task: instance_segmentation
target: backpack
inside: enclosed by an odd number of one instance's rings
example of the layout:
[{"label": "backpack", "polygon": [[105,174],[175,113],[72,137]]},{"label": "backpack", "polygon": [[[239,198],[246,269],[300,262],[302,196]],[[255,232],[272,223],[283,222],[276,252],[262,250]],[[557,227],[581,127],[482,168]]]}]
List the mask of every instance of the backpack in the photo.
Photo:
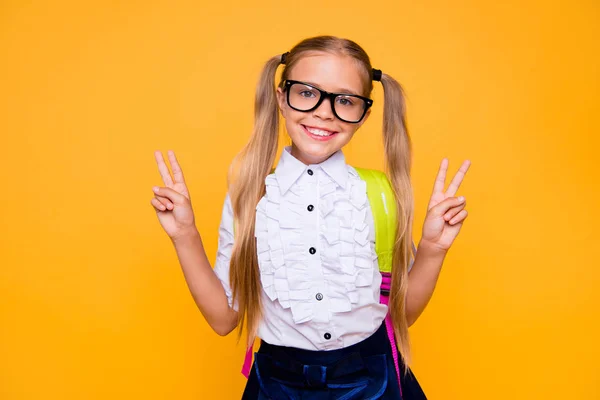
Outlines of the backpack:
[{"label": "backpack", "polygon": [[[388,306],[391,283],[392,260],[395,237],[397,229],[396,225],[397,211],[392,188],[387,176],[381,171],[354,167],[361,179],[366,181],[367,195],[372,211],[375,230],[375,249],[378,256],[378,264],[382,277],[380,292],[380,303]],[[389,311],[385,318],[386,331],[391,345],[396,374],[400,383],[400,373],[397,347],[394,338],[394,331]],[[253,353],[253,343],[249,343],[247,349],[241,373],[247,378],[249,377]],[[416,252],[414,246],[413,242],[413,251]]]}]

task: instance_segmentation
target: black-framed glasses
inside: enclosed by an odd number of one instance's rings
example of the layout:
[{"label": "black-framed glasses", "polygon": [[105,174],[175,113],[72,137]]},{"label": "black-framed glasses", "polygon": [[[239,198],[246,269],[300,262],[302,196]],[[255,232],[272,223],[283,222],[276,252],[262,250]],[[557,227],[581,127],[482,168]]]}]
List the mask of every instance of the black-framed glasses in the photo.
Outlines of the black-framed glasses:
[{"label": "black-framed glasses", "polygon": [[303,82],[292,80],[286,80],[285,85],[286,95],[288,104],[292,109],[303,112],[309,112],[319,107],[325,98],[329,98],[333,114],[342,121],[349,123],[358,123],[363,119],[367,111],[373,104],[373,100],[363,96],[341,93],[332,93],[325,91]]}]

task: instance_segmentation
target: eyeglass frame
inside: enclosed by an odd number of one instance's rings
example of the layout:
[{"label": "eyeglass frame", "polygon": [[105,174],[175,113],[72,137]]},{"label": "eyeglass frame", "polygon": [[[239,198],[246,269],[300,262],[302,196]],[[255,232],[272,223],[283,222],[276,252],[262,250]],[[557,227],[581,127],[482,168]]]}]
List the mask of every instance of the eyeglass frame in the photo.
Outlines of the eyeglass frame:
[{"label": "eyeglass frame", "polygon": [[[326,97],[329,99],[333,114],[340,120],[347,123],[358,123],[362,121],[368,110],[373,105],[373,100],[367,97],[353,94],[343,93],[333,93],[322,90],[310,84],[304,82],[293,80],[286,80],[284,86],[286,92],[286,98],[288,106],[297,111],[304,112],[310,112],[318,108]],[[301,84],[312,88],[316,90],[320,93],[320,97],[315,106],[307,110],[298,109],[292,106],[290,102],[290,92],[289,88],[294,84]],[[350,121],[342,119],[335,110],[334,102],[336,97],[343,96],[359,98],[365,102],[363,113],[357,121]]]}]

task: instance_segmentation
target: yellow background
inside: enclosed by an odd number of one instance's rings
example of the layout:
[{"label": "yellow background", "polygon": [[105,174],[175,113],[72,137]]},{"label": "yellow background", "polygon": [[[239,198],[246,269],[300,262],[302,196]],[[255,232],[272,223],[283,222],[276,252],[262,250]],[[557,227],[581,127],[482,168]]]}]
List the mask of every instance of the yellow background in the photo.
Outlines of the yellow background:
[{"label": "yellow background", "polygon": [[[195,306],[187,288],[173,248],[151,208],[152,185],[162,185],[152,151],[175,149],[188,181],[198,224],[211,262],[215,259],[218,227],[229,161],[247,140],[252,124],[254,91],[260,69],[268,57],[289,50],[298,40],[318,34],[331,34],[354,39],[368,51],[374,66],[397,78],[407,90],[410,130],[414,144],[415,238],[418,242],[431,189],[442,157],[450,158],[449,181],[465,158],[473,162],[459,193],[466,196],[469,216],[447,258],[434,297],[419,321],[411,329],[415,357],[414,370],[430,399],[599,399],[600,367],[598,308],[600,304],[599,239],[599,6],[597,1],[409,2],[322,1],[202,2],[133,1],[127,2],[3,1],[0,5],[0,123],[1,143],[0,396],[1,400],[44,399],[239,399],[245,383],[240,371],[244,350],[233,335],[223,338],[213,333]],[[344,151],[350,164],[380,169],[382,89],[376,84],[374,114]]]}]

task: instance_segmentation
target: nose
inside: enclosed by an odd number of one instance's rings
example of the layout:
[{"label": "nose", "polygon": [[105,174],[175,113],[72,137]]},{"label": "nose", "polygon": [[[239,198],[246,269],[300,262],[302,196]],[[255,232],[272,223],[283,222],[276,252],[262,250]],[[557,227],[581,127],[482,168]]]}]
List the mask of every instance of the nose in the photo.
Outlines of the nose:
[{"label": "nose", "polygon": [[314,110],[313,109],[313,114],[314,116],[323,120],[332,120],[334,119],[334,115],[332,111],[332,107],[331,100],[330,98],[325,98],[318,107]]}]

